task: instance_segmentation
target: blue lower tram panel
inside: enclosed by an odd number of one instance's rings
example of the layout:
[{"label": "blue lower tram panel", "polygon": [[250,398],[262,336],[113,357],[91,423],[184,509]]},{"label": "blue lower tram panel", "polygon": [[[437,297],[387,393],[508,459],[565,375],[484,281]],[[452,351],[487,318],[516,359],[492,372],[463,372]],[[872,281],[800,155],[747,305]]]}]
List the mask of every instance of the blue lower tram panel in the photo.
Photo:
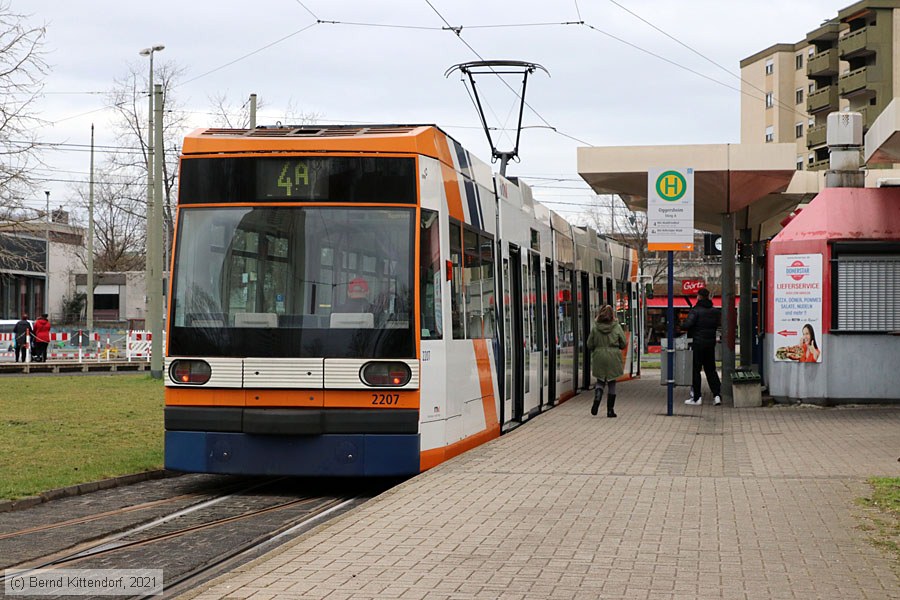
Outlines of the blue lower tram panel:
[{"label": "blue lower tram panel", "polygon": [[308,436],[255,435],[242,433],[187,431],[166,431],[165,436],[165,469],[187,472],[252,475],[313,476],[404,476],[420,473],[420,446],[418,434],[361,434],[353,435],[331,434]]}]

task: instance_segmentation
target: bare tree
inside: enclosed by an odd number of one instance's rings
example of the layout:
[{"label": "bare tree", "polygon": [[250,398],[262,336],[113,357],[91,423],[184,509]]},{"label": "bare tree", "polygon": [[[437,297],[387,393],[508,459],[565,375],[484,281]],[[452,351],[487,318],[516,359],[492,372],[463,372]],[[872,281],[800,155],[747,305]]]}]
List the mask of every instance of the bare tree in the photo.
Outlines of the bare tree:
[{"label": "bare tree", "polygon": [[[125,181],[146,182],[148,159],[148,130],[147,99],[148,89],[147,70],[144,65],[132,64],[125,75],[114,80],[114,86],[108,94],[109,101],[116,111],[113,126],[119,140],[120,149],[108,156],[105,167],[107,171],[118,175]],[[165,237],[167,248],[171,247],[174,219],[175,193],[177,181],[177,166],[187,117],[173,92],[184,70],[172,61],[156,65],[153,82],[162,85],[164,110],[163,125],[163,148],[154,148],[154,155],[163,157],[163,201]],[[146,214],[146,185],[131,185],[118,189],[123,195],[114,203],[128,211],[137,212],[137,207],[142,206],[141,213]]]},{"label": "bare tree", "polygon": [[[239,107],[223,92],[207,97],[212,107],[212,120],[211,125],[215,127],[234,129],[247,129],[250,125],[250,102],[249,98],[243,102]],[[257,110],[262,110],[265,106],[264,100],[257,100]]]},{"label": "bare tree", "polygon": [[615,240],[635,248],[637,252],[640,271],[645,278],[649,279],[651,284],[660,280],[666,275],[667,263],[664,253],[652,252],[648,250],[648,223],[646,214],[628,209],[618,196],[612,195],[595,196],[587,212],[589,221],[593,224],[594,228]]},{"label": "bare tree", "polygon": [[[46,33],[45,27],[33,27],[27,24],[26,16],[12,12],[10,1],[2,0],[0,4],[0,219],[6,223],[6,230],[35,229],[26,225],[40,219],[41,215],[24,211],[23,199],[33,194],[34,186],[31,176],[34,166],[39,163],[36,130],[41,121],[34,113],[34,104],[40,96],[47,68],[42,49]],[[7,265],[12,261],[19,265],[23,257],[10,254],[10,246],[3,244],[0,248],[0,266]]]},{"label": "bare tree", "polygon": [[[208,98],[213,110],[213,120],[210,126],[234,129],[245,129],[250,127],[250,104],[249,97],[239,106],[224,93],[220,93]],[[263,119],[258,117],[257,121],[266,120],[268,124],[302,125],[315,123],[323,117],[322,113],[304,112],[296,107],[294,101],[290,100],[283,114],[276,118],[273,123],[270,116]],[[263,111],[269,106],[261,97],[257,102],[257,111]]]},{"label": "bare tree", "polygon": [[[94,269],[98,272],[117,272],[143,270],[145,266],[146,225],[146,198],[134,199],[136,190],[146,190],[146,180],[140,181],[134,179],[133,175],[106,170],[103,174],[103,179],[94,186]],[[87,207],[89,203],[89,192],[87,184],[81,184],[75,191],[80,205]],[[86,257],[81,261],[86,264]]]}]

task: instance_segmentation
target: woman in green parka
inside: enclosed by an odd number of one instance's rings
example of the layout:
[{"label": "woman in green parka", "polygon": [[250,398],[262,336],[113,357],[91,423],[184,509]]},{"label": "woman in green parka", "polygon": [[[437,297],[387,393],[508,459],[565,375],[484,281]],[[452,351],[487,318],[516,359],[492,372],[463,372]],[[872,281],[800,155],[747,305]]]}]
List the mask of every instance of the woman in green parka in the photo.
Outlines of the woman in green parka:
[{"label": "woman in green parka", "polygon": [[587,341],[588,348],[591,352],[591,365],[592,373],[597,379],[594,401],[591,410],[591,415],[597,415],[604,391],[604,387],[608,386],[609,390],[607,405],[607,417],[616,417],[614,410],[616,395],[616,379],[624,373],[624,361],[622,351],[627,344],[624,332],[621,326],[615,318],[614,311],[610,305],[605,305],[600,308],[594,325]]}]

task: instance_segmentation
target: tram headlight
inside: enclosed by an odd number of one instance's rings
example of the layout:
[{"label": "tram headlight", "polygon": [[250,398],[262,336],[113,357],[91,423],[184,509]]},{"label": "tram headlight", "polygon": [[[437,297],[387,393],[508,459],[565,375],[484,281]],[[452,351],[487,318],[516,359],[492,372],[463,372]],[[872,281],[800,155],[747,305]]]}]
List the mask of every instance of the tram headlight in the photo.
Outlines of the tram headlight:
[{"label": "tram headlight", "polygon": [[402,386],[409,382],[411,375],[411,371],[408,365],[402,362],[371,362],[366,364],[362,367],[360,375],[363,382],[369,386],[378,387],[385,387]]},{"label": "tram headlight", "polygon": [[207,362],[200,360],[174,360],[170,366],[169,371],[169,375],[172,381],[179,384],[194,385],[202,385],[209,381],[211,374],[211,367]]}]

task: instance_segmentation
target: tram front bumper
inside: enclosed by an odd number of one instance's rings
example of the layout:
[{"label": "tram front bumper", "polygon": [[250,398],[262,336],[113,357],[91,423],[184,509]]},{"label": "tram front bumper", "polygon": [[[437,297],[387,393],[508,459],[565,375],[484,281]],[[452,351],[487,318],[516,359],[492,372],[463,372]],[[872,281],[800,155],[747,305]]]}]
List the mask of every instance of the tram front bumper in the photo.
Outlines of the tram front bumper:
[{"label": "tram front bumper", "polygon": [[291,435],[256,435],[241,433],[189,431],[166,431],[165,436],[165,468],[176,471],[227,474],[296,476],[403,476],[418,474],[420,470],[420,446],[418,434],[330,434],[313,436]]}]

